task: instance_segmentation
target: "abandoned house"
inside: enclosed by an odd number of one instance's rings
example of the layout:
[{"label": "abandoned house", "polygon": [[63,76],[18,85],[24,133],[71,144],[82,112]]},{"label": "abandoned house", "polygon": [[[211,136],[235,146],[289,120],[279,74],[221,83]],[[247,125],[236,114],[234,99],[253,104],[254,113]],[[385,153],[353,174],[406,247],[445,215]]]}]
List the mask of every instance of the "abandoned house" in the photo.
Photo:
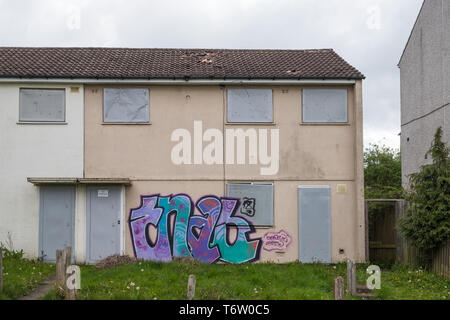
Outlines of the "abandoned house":
[{"label": "abandoned house", "polygon": [[206,263],[222,262],[235,263],[266,261],[281,263],[294,261],[331,263],[352,259],[361,263],[366,257],[366,220],[364,216],[362,110],[362,74],[330,49],[310,50],[152,49],[110,48],[33,48],[1,47],[0,52],[0,169],[2,180],[0,195],[0,241],[24,250],[27,256],[54,262],[55,250],[71,246],[76,263],[92,263],[114,254],[124,254],[157,261],[169,261],[176,257],[192,257]]}]

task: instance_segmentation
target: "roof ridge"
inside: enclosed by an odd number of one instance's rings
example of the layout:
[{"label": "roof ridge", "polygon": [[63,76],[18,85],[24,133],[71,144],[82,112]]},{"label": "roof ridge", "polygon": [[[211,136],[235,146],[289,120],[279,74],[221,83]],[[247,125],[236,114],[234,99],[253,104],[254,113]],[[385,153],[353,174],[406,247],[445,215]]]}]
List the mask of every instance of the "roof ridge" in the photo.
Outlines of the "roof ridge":
[{"label": "roof ridge", "polygon": [[282,49],[266,48],[195,48],[189,47],[185,48],[155,47],[111,47],[89,46],[24,46],[0,46],[0,49],[95,49],[108,50],[112,49],[129,50],[197,50],[203,50],[226,51],[245,51],[249,52],[254,51],[269,51],[282,52],[286,51],[289,52],[291,51],[296,52],[300,51],[307,52],[334,51],[332,48],[300,49],[290,49],[286,48]]}]

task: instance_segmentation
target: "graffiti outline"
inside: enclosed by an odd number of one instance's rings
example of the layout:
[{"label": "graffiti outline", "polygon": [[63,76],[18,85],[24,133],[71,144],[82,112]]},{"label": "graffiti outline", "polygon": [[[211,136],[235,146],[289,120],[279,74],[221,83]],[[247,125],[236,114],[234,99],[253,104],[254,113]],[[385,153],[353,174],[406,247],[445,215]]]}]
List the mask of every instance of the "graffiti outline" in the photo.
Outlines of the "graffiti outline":
[{"label": "graffiti outline", "polygon": [[[187,257],[191,256],[205,263],[214,263],[219,261],[233,263],[253,262],[259,259],[262,243],[261,238],[250,239],[250,235],[256,232],[252,223],[240,216],[234,216],[241,205],[240,199],[207,195],[198,199],[195,205],[189,195],[180,193],[163,197],[159,194],[147,195],[140,195],[140,207],[130,209],[128,222],[134,253],[136,257],[150,260],[167,262],[176,257]],[[155,242],[150,239],[149,229],[152,225],[156,230],[157,234]],[[230,237],[230,231],[232,227],[237,229],[235,241],[231,242]],[[172,222],[172,215],[175,215],[174,222]],[[194,213],[196,208],[199,214]]]}]

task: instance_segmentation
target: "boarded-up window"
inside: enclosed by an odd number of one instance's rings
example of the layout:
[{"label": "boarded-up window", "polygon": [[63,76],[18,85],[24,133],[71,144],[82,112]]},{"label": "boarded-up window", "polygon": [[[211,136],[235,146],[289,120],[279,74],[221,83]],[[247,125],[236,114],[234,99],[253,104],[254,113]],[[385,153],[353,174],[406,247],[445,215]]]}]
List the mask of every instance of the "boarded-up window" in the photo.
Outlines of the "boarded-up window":
[{"label": "boarded-up window", "polygon": [[65,89],[20,89],[19,117],[19,121],[26,122],[65,122]]},{"label": "boarded-up window", "polygon": [[236,216],[240,216],[248,220],[255,226],[273,226],[274,217],[273,210],[273,183],[227,183],[227,197],[239,198],[241,201],[241,207],[236,211]]},{"label": "boarded-up window", "polygon": [[227,89],[227,121],[231,123],[242,123],[246,122],[255,123],[269,123],[273,122],[273,113],[272,90],[268,89]]},{"label": "boarded-up window", "polygon": [[347,90],[343,89],[303,89],[303,97],[302,102],[303,106],[302,111],[302,118],[304,123],[345,123],[348,121],[347,110],[347,106],[348,102],[347,97]]},{"label": "boarded-up window", "polygon": [[149,122],[149,90],[136,88],[130,89],[106,88],[104,90],[104,122],[123,123],[142,123]]}]

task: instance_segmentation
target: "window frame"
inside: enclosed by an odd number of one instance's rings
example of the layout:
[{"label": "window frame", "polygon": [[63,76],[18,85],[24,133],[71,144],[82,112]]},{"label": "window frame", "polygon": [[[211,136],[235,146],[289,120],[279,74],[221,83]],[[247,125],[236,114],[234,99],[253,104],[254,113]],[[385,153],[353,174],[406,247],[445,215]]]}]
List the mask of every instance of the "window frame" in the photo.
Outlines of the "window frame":
[{"label": "window frame", "polygon": [[[150,103],[150,88],[146,87],[103,87],[102,90],[102,124],[107,125],[147,125],[151,124]],[[146,121],[139,121],[135,122],[131,121],[105,121],[105,89],[125,90],[130,89],[136,89],[147,90],[148,94],[148,120]]]},{"label": "window frame", "polygon": [[[19,87],[19,101],[18,116],[18,120],[17,124],[67,124],[67,99],[66,94],[67,88],[55,87],[48,88],[44,87]],[[64,115],[62,120],[25,120],[21,119],[21,109],[23,101],[22,98],[22,90],[49,91],[62,91],[64,100],[63,105],[63,113]]]},{"label": "window frame", "polygon": [[[275,115],[274,96],[274,92],[273,88],[259,88],[247,87],[243,88],[239,87],[234,88],[232,87],[228,87],[225,91],[226,110],[225,111],[225,123],[228,125],[241,125],[245,124],[258,125],[271,125],[275,124]],[[257,121],[230,121],[228,117],[229,105],[229,91],[232,90],[270,90],[271,92],[271,107],[272,119],[269,123],[269,121],[265,122]]]},{"label": "window frame", "polygon": [[[300,124],[303,125],[349,125],[350,123],[350,93],[348,88],[325,88],[314,87],[310,88],[302,88],[301,91],[301,104],[300,108],[301,116],[301,120]],[[310,121],[305,121],[304,116],[304,109],[305,103],[304,94],[305,90],[334,90],[339,91],[337,90],[345,91],[346,93],[346,109],[345,107],[346,115],[346,120],[344,121],[337,121],[339,122],[333,121],[324,122]]]},{"label": "window frame", "polygon": [[[228,192],[228,187],[230,184],[235,185],[247,185],[251,186],[256,185],[265,185],[272,186],[272,218],[271,216],[272,223],[270,224],[257,224],[252,221],[252,219],[242,214],[238,211],[236,211],[236,215],[239,217],[243,218],[250,222],[253,226],[253,227],[258,228],[264,229],[265,228],[273,228],[275,225],[275,183],[272,181],[227,181],[225,184],[225,191],[226,197],[232,198],[236,198],[234,197],[229,195]],[[242,207],[242,199],[240,199],[240,204]]]}]

